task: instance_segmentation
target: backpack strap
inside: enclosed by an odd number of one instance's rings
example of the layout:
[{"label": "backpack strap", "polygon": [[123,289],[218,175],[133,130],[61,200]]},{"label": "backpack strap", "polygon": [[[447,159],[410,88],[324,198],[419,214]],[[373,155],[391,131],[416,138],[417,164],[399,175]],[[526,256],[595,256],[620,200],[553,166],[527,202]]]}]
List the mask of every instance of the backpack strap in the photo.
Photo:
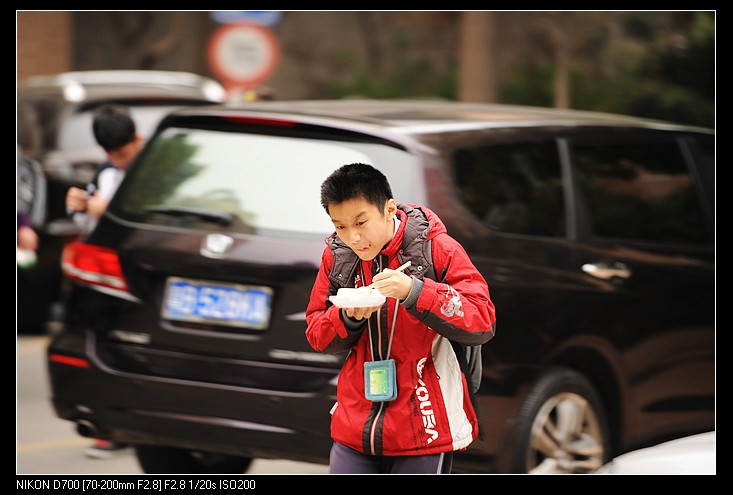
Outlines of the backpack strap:
[{"label": "backpack strap", "polygon": [[468,358],[471,353],[477,353],[479,361],[480,362],[481,349],[480,346],[467,346],[449,339],[450,343],[459,362],[460,367],[468,383],[469,397],[477,419],[479,429],[478,436],[480,440],[484,440],[483,429],[479,412],[478,403],[475,394],[474,388],[469,380],[470,374]]}]

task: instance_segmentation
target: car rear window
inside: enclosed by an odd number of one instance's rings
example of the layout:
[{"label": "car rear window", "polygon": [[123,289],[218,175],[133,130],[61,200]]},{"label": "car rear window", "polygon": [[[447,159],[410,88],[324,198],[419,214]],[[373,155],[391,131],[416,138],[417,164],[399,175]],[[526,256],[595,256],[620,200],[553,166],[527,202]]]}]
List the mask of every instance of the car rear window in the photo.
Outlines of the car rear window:
[{"label": "car rear window", "polygon": [[415,182],[418,175],[416,158],[408,152],[379,143],[331,141],[327,140],[185,128],[168,128],[156,136],[130,170],[111,207],[116,214],[128,219],[162,225],[207,228],[207,223],[236,232],[292,235],[296,233],[325,235],[333,231],[333,226],[320,204],[320,185],[327,176],[341,165],[356,162],[369,163],[381,169],[391,180],[395,197],[416,202],[421,186]]}]

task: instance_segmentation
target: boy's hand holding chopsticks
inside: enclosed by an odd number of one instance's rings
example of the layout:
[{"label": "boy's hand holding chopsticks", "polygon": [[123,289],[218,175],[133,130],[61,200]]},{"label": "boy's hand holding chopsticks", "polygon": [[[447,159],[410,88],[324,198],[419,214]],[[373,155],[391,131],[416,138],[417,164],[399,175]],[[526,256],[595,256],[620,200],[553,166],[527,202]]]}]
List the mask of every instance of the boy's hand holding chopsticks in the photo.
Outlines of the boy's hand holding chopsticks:
[{"label": "boy's hand holding chopsticks", "polygon": [[377,274],[373,277],[373,283],[369,287],[375,287],[382,295],[402,300],[406,298],[409,293],[412,283],[412,277],[403,273],[405,269],[412,265],[409,261],[394,270],[388,268]]}]

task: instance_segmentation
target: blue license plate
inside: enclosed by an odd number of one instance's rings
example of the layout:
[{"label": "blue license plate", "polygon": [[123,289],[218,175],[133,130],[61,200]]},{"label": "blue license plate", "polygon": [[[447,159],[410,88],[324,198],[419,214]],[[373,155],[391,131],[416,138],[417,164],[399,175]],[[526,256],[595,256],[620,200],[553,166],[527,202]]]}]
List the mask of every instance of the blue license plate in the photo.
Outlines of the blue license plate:
[{"label": "blue license plate", "polygon": [[272,289],[264,286],[251,286],[235,284],[227,284],[170,277],[167,282],[162,309],[163,318],[170,320],[206,323],[260,329],[265,329],[269,325]]}]

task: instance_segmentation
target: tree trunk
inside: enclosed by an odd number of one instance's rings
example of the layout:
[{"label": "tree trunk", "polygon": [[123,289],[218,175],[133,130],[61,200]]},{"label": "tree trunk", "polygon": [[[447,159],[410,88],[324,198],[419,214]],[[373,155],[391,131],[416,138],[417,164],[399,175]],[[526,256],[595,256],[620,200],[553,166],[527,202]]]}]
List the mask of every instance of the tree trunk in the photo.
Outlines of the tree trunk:
[{"label": "tree trunk", "polygon": [[551,26],[554,54],[555,69],[553,93],[554,91],[554,104],[555,108],[566,109],[570,109],[570,61],[571,57],[570,48],[570,41],[563,25],[559,23]]},{"label": "tree trunk", "polygon": [[468,102],[495,102],[499,101],[498,88],[498,81],[494,51],[494,12],[480,11],[469,11],[462,13],[460,30],[458,100]]}]

